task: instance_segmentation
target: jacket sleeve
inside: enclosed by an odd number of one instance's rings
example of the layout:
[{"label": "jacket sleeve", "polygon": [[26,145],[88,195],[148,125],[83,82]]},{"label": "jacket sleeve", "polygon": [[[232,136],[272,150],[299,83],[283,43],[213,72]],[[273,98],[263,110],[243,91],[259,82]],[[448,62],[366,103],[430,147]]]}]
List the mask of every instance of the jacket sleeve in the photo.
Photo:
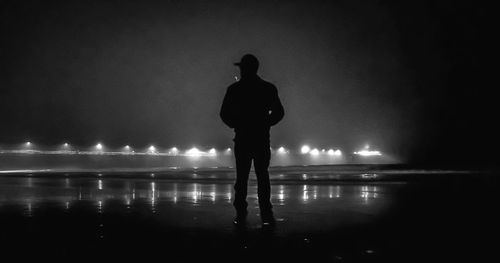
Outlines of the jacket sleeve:
[{"label": "jacket sleeve", "polygon": [[270,126],[274,126],[282,120],[284,116],[284,109],[280,100],[277,89],[273,86],[271,97],[270,110],[271,112],[269,116],[270,124]]},{"label": "jacket sleeve", "polygon": [[234,107],[234,96],[230,86],[227,90],[225,95],[223,101],[220,112],[220,116],[222,120],[225,124],[231,128],[235,128],[235,121],[236,119]]}]

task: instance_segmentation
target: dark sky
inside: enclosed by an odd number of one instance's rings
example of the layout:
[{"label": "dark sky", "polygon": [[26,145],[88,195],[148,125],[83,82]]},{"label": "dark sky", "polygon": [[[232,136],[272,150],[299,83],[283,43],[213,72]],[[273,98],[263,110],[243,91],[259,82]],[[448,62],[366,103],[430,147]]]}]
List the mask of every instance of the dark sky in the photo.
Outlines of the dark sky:
[{"label": "dark sky", "polygon": [[286,111],[285,120],[272,130],[272,144],[293,147],[306,143],[320,147],[339,147],[349,152],[368,144],[407,161],[458,161],[466,158],[459,152],[482,152],[493,147],[497,130],[491,128],[493,95],[484,75],[487,53],[483,44],[485,6],[462,4],[454,1],[368,1],[231,1],[1,1],[0,100],[0,144],[18,143],[28,139],[48,146],[66,141],[85,147],[99,141],[115,147],[127,144],[144,147],[152,143],[165,147],[213,146],[223,148],[231,145],[232,132],[219,120],[218,113],[226,87],[232,83],[239,70],[231,64],[247,53],[254,53],[261,61],[260,75],[277,86]]}]

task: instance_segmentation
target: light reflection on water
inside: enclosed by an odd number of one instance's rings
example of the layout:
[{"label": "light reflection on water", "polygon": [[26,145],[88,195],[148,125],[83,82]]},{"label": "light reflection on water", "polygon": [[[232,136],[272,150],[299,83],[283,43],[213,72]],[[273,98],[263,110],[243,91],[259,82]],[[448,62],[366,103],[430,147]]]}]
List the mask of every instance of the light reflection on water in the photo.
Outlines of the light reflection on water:
[{"label": "light reflection on water", "polygon": [[[119,200],[125,209],[129,209],[133,206],[149,207],[150,212],[157,213],[160,206],[169,204],[187,206],[207,206],[223,204],[229,207],[232,202],[233,192],[233,185],[226,182],[214,183],[175,182],[164,180],[127,179],[85,178],[42,178],[25,177],[21,178],[0,178],[0,212],[3,205],[24,206],[24,216],[31,217],[36,212],[37,204],[46,203],[58,203],[66,211],[70,211],[75,202],[90,201],[94,203],[98,214],[105,213],[106,202]],[[362,205],[370,205],[382,196],[385,185],[341,184],[324,184],[316,185],[287,183],[287,184],[272,184],[272,202],[277,206],[284,206],[294,204],[314,206],[315,203],[336,202],[352,203]],[[257,204],[257,191],[255,183],[249,183],[248,202]]]}]

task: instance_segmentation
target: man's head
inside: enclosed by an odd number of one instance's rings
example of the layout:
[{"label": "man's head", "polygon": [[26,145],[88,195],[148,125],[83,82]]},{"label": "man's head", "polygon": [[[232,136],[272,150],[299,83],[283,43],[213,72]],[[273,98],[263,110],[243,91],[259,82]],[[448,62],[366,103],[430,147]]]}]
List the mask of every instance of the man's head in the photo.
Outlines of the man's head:
[{"label": "man's head", "polygon": [[257,58],[254,55],[250,54],[246,54],[241,58],[240,62],[234,63],[234,65],[238,66],[240,69],[242,77],[245,76],[255,75],[257,72],[259,66],[259,62]]}]

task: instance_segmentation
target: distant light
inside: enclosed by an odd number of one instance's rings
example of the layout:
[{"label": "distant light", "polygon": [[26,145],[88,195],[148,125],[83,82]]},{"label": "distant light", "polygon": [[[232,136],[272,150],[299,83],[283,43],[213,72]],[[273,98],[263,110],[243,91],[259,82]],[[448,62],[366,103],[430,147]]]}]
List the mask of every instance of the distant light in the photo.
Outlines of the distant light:
[{"label": "distant light", "polygon": [[130,146],[128,145],[127,144],[124,148],[127,150],[130,150]]},{"label": "distant light", "polygon": [[341,151],[337,149],[338,150],[329,149],[327,152],[328,155],[333,156],[340,156],[342,155]]},{"label": "distant light", "polygon": [[68,147],[70,145],[68,143],[64,143],[63,145],[64,147]]},{"label": "distant light", "polygon": [[29,141],[24,144],[27,146],[31,146],[31,141],[30,143]]},{"label": "distant light", "polygon": [[324,153],[325,151],[325,149],[322,149],[321,152]]},{"label": "distant light", "polygon": [[364,149],[368,150],[370,147],[368,144],[366,145],[365,145]]},{"label": "distant light", "polygon": [[227,148],[226,152],[227,150],[227,152],[231,152],[231,148]]},{"label": "distant light", "polygon": [[176,147],[172,147],[174,148],[171,148],[170,153],[174,155],[177,155],[179,151]]},{"label": "distant light", "polygon": [[202,155],[202,152],[198,149],[195,147],[192,148],[187,151],[186,150],[186,155],[189,156],[198,157]]},{"label": "distant light", "polygon": [[208,153],[211,155],[216,155],[216,150],[217,149],[213,148],[211,149],[210,149]]},{"label": "distant light", "polygon": [[286,153],[286,149],[284,147],[280,147],[278,150],[278,153],[282,154]]},{"label": "distant light", "polygon": [[97,150],[102,150],[103,147],[101,143],[99,143],[95,146]]},{"label": "distant light", "polygon": [[306,154],[310,152],[310,147],[306,145],[305,145],[301,147],[301,152],[302,154]]},{"label": "distant light", "polygon": [[320,153],[318,149],[315,148],[309,152],[311,155],[316,155],[314,156],[319,155],[319,153]]},{"label": "distant light", "polygon": [[362,151],[354,152],[354,154],[362,156],[380,156],[382,155],[380,151],[360,150]]},{"label": "distant light", "polygon": [[156,150],[155,146],[152,145],[147,149],[151,152],[155,152]]}]

